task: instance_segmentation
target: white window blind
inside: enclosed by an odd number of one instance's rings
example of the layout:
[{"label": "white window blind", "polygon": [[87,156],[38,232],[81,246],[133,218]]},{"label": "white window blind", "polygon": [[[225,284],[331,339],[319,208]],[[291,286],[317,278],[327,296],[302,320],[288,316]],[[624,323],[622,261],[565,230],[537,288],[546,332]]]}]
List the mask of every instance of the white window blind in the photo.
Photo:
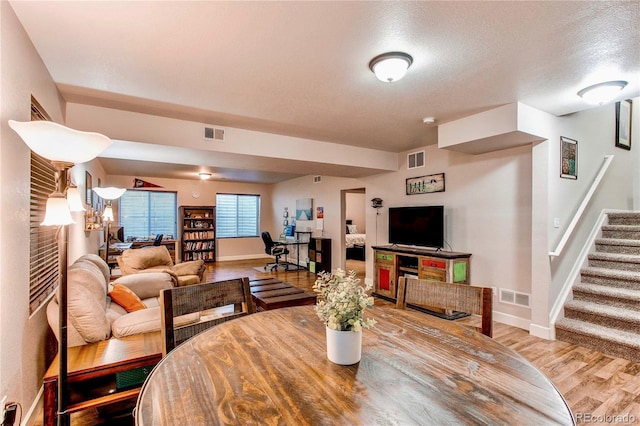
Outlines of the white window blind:
[{"label": "white window blind", "polygon": [[119,225],[124,228],[124,235],[125,239],[132,238],[148,238],[160,234],[176,237],[177,197],[175,192],[136,190],[127,190],[119,200]]},{"label": "white window blind", "polygon": [[251,237],[255,237],[259,235],[260,211],[260,195],[230,194],[217,194],[216,199],[216,222],[217,238]]}]

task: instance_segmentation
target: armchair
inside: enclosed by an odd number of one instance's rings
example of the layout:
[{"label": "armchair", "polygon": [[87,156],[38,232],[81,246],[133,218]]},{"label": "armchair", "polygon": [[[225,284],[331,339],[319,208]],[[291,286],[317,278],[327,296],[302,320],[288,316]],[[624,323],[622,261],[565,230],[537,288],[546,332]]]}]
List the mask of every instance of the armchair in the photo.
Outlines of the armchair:
[{"label": "armchair", "polygon": [[127,249],[116,259],[123,276],[144,272],[152,272],[165,271],[175,276],[179,286],[197,284],[203,282],[206,268],[203,260],[196,260],[179,263],[174,265],[173,261],[166,246],[148,246],[136,249]]},{"label": "armchair", "polygon": [[[261,234],[265,247],[265,253],[275,257],[275,262],[267,263],[264,267],[265,270],[269,269],[272,270],[276,269],[277,271],[278,266],[283,266],[288,271],[288,265],[287,256],[289,251],[286,247],[286,245],[278,242],[274,242],[271,237],[269,232],[265,231]],[[285,260],[284,262],[280,260],[282,256],[285,256]]]}]

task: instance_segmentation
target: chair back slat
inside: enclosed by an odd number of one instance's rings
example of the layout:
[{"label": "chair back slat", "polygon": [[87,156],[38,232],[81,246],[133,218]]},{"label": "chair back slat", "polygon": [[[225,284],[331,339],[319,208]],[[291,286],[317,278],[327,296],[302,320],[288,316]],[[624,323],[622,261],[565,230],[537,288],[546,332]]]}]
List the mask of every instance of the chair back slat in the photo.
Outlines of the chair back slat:
[{"label": "chair back slat", "polygon": [[400,277],[397,301],[397,308],[404,309],[409,305],[430,309],[435,308],[456,311],[482,316],[482,333],[491,337],[492,333],[492,288],[482,287],[413,278],[409,277]]},{"label": "chair back slat", "polygon": [[[183,342],[197,334],[217,324],[246,315],[255,313],[255,307],[250,292],[249,279],[245,277],[236,279],[178,287],[163,290],[160,294],[161,312],[161,332],[164,344],[163,351],[164,355]],[[215,309],[233,305],[233,312],[217,313]]]}]

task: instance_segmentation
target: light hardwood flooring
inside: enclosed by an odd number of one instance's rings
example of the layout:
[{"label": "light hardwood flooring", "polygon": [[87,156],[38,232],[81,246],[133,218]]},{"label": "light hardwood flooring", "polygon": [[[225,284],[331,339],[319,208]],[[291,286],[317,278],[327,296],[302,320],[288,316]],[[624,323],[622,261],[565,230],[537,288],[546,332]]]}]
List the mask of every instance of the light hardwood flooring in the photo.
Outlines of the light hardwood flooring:
[{"label": "light hardwood flooring", "polygon": [[[615,424],[640,425],[640,364],[623,359],[611,357],[598,352],[578,346],[558,341],[549,341],[529,335],[528,331],[499,323],[494,323],[493,338],[521,354],[547,375],[564,396],[579,424]],[[273,276],[302,288],[311,290],[315,277],[306,271],[294,271],[260,272],[253,268],[263,265],[268,259],[243,261],[219,262],[207,266],[207,281],[213,281],[245,276],[252,279]],[[117,420],[101,420],[93,409],[72,416],[72,426],[80,426],[102,424],[132,424],[131,419]],[[526,425],[527,419],[514,419],[513,425]],[[478,318],[464,318],[461,322],[476,322]],[[376,298],[376,304],[390,303]],[[37,422],[32,424],[41,425],[41,413]]]}]

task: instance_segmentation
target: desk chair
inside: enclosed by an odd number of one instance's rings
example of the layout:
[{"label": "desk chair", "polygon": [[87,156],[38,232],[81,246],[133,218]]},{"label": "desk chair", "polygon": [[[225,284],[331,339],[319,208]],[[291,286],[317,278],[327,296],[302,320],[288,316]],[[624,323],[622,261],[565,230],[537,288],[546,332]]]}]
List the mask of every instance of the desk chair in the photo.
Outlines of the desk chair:
[{"label": "desk chair", "polygon": [[482,316],[482,327],[472,327],[492,338],[492,289],[487,287],[477,287],[464,284],[458,284],[405,277],[400,277],[396,307],[404,310],[408,304],[428,309],[439,308],[458,311]]},{"label": "desk chair", "polygon": [[[265,253],[275,257],[275,262],[268,263],[263,267],[266,271],[268,267],[271,271],[275,269],[277,270],[278,266],[284,266],[285,270],[288,270],[288,264],[287,255],[290,253],[285,244],[278,242],[274,242],[271,237],[269,232],[265,231],[261,234],[265,247]],[[285,256],[285,261],[280,260],[283,255]]]},{"label": "desk chair", "polygon": [[160,292],[161,322],[161,332],[163,344],[163,356],[191,337],[215,325],[243,316],[255,313],[256,309],[250,291],[249,279],[245,277],[230,280],[192,285],[183,287],[176,287],[165,289]]},{"label": "desk chair", "polygon": [[155,238],[153,245],[154,246],[160,246],[162,242],[163,238],[163,234],[158,234]]}]

